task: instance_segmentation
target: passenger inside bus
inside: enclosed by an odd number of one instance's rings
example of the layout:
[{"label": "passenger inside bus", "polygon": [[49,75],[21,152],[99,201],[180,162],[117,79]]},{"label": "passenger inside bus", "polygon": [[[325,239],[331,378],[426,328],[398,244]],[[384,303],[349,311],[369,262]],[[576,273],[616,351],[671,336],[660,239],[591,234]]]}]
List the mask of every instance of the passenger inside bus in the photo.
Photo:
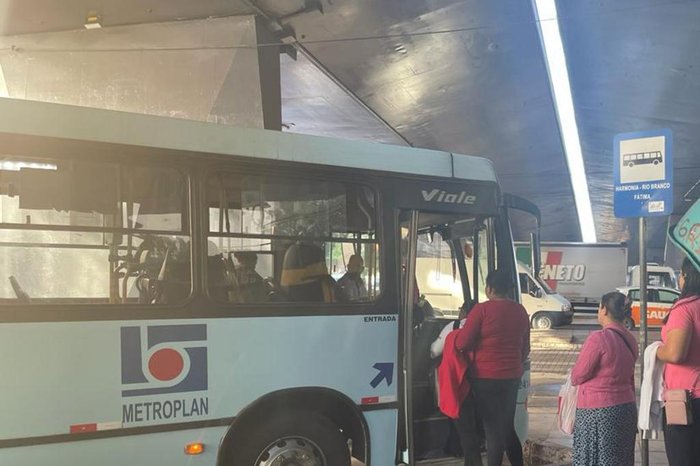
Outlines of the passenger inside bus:
[{"label": "passenger inside bus", "polygon": [[237,290],[240,295],[240,302],[247,303],[264,302],[269,299],[272,290],[270,286],[256,270],[256,266],[258,261],[258,257],[256,253],[248,251],[233,252],[234,257],[238,263],[238,267],[234,271],[236,282]]},{"label": "passenger inside bus", "polygon": [[[210,296],[221,303],[306,302],[326,303],[339,302],[365,302],[373,300],[379,293],[379,253],[373,192],[366,187],[324,180],[310,180],[300,183],[292,178],[218,173],[210,178],[208,185],[209,240],[217,246],[219,259],[209,259],[225,265],[224,280],[219,279],[221,271],[208,273]],[[225,297],[213,289],[222,286],[228,292]],[[354,293],[348,293],[349,285],[357,285]],[[336,280],[342,280],[341,286],[336,285]]]},{"label": "passenger inside bus", "polygon": [[357,254],[353,254],[348,260],[346,273],[338,281],[336,285],[336,296],[339,302],[354,302],[367,300],[368,296],[367,288],[362,278],[361,274],[364,269],[364,262],[361,256]]}]

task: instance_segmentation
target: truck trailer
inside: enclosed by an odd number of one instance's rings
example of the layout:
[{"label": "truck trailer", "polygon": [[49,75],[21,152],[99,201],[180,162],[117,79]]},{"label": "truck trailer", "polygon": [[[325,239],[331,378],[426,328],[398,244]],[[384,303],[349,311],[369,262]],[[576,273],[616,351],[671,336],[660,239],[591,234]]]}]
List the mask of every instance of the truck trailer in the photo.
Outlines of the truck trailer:
[{"label": "truck trailer", "polygon": [[[560,294],[570,301],[575,311],[589,311],[597,309],[602,295],[626,284],[627,280],[628,249],[626,243],[582,243],[542,242],[541,247],[541,259],[540,278],[554,291]],[[516,244],[516,253],[519,261],[530,263],[530,248],[528,244]]]}]

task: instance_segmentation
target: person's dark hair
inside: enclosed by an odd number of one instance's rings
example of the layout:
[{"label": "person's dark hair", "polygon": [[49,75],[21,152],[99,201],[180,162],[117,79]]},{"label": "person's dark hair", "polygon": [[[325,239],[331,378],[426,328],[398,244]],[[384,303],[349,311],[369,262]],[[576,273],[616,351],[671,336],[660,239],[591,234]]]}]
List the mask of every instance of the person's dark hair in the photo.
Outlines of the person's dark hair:
[{"label": "person's dark hair", "polygon": [[234,256],[241,264],[254,267],[257,263],[257,254],[253,252],[245,251],[237,251],[239,252],[234,252]]},{"label": "person's dark hair", "polygon": [[602,296],[601,301],[601,305],[606,309],[608,313],[615,321],[620,322],[624,320],[626,312],[625,306],[626,300],[626,296],[619,292],[615,291],[613,292],[609,292]]},{"label": "person's dark hair", "polygon": [[467,316],[474,306],[474,304],[470,298],[468,298],[462,305],[459,309],[459,314],[458,318],[461,319],[466,318]]},{"label": "person's dark hair", "polygon": [[490,287],[495,294],[499,296],[506,296],[515,286],[514,280],[506,269],[497,269],[492,271],[487,275],[486,282],[486,286]]},{"label": "person's dark hair", "polygon": [[684,277],[684,285],[681,291],[680,297],[683,298],[693,296],[700,296],[700,272],[696,268],[689,258],[686,257],[682,264],[681,273]]},{"label": "person's dark hair", "polygon": [[[681,274],[684,279],[684,285],[682,289],[679,298],[680,299],[693,296],[700,297],[700,272],[695,267],[691,260],[687,256],[683,262],[681,268]],[[663,319],[664,326],[668,321],[670,316],[675,306],[675,304]]]}]

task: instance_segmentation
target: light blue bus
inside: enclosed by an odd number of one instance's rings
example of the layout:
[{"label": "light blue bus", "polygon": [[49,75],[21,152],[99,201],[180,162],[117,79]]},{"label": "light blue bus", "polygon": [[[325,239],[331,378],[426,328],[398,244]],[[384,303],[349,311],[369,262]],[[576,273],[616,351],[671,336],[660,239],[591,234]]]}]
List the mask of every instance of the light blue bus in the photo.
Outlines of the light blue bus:
[{"label": "light blue bus", "polygon": [[[529,202],[502,194],[491,163],[483,158],[409,148],[221,126],[197,122],[33,102],[0,100],[0,289],[0,463],[4,466],[98,464],[102,466],[199,465],[205,466],[299,464],[309,466],[347,466],[352,461],[374,466],[421,463],[421,458],[442,455],[449,422],[435,409],[428,345],[447,322],[438,311],[429,315],[416,277],[431,261],[416,262],[420,248],[432,248],[432,256],[451,263],[451,278],[444,266],[440,275],[458,285],[466,304],[483,299],[484,274],[496,267],[508,269],[517,277],[508,213],[513,207],[539,215]],[[520,393],[517,426],[523,439],[527,430],[526,395],[530,376],[526,373]],[[363,259],[350,278],[358,290],[350,297],[340,286],[351,256]]]}]

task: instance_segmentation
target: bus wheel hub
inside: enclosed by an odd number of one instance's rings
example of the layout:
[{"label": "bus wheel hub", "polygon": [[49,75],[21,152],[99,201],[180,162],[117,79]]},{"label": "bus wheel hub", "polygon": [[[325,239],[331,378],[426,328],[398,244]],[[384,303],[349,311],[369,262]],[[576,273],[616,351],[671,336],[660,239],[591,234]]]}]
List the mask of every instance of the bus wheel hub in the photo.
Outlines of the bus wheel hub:
[{"label": "bus wheel hub", "polygon": [[290,437],[277,440],[269,445],[263,453],[259,457],[256,466],[326,466],[325,460],[319,449],[310,441],[304,438],[298,437]]}]

